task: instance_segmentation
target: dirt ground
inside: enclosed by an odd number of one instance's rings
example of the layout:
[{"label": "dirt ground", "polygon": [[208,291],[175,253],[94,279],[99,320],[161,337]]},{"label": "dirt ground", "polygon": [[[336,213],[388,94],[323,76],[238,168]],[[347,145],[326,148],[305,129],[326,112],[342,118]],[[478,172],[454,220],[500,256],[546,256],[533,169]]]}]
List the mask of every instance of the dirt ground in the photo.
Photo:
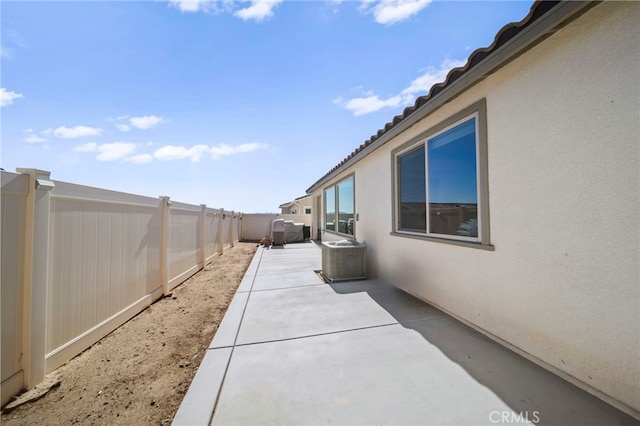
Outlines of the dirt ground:
[{"label": "dirt ground", "polygon": [[128,322],[48,376],[50,382],[57,383],[44,397],[24,404],[0,416],[1,425],[67,425],[72,424],[95,425],[166,425],[170,424],[185,394],[229,304],[256,250],[257,243],[239,243],[216,258],[204,269],[173,290],[172,294],[159,300]]}]

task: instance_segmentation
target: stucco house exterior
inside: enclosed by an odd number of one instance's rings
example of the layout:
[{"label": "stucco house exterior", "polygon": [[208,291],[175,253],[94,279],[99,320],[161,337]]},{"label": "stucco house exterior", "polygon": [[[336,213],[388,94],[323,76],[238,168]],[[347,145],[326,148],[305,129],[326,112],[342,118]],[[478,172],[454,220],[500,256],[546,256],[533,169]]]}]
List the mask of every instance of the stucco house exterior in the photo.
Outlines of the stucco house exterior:
[{"label": "stucco house exterior", "polygon": [[452,315],[473,328],[633,416],[640,418],[640,25],[640,4],[635,2],[536,2],[527,17],[500,30],[491,46],[473,52],[464,67],[452,70],[445,81],[423,96],[307,189],[314,207],[313,222],[324,240],[352,238],[367,244],[368,275],[386,281]]},{"label": "stucco house exterior", "polygon": [[298,197],[292,201],[282,204],[278,207],[281,209],[281,214],[311,215],[312,210],[311,197],[310,195],[303,195],[305,196]]}]

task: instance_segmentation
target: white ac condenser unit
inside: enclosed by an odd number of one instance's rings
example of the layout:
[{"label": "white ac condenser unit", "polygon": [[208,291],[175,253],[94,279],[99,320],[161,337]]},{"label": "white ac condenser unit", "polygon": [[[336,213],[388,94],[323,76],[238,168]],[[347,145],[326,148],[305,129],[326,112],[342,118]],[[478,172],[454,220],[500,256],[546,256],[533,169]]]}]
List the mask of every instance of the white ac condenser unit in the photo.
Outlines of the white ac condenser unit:
[{"label": "white ac condenser unit", "polygon": [[340,241],[323,242],[322,247],[322,274],[326,280],[330,282],[352,280],[366,279],[366,244],[361,244],[354,240],[342,240]]}]

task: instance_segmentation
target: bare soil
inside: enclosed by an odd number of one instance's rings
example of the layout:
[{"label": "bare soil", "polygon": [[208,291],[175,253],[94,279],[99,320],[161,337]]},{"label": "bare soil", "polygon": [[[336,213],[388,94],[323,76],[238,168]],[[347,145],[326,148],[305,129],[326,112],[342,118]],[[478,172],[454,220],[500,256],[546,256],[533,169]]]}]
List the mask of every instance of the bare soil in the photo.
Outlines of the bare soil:
[{"label": "bare soil", "polygon": [[170,424],[223,317],[230,302],[256,250],[256,243],[238,243],[232,248],[226,249],[223,255],[217,257],[201,271],[173,290],[172,294],[159,300],[125,324],[46,377],[52,383],[57,383],[41,398],[21,405],[9,412],[4,411],[0,418],[1,425],[67,425],[72,424],[95,425],[165,425]]}]

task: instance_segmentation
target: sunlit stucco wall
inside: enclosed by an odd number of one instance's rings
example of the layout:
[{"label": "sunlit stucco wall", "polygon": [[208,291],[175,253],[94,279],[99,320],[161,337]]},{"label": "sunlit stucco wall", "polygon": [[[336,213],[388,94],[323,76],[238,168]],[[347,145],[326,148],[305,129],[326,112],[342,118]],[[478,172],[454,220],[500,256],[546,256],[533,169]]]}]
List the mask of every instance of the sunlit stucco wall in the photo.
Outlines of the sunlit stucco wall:
[{"label": "sunlit stucco wall", "polygon": [[[433,304],[629,412],[640,412],[640,286],[639,282],[640,246],[640,147],[640,44],[640,4],[629,2],[601,3],[514,61],[437,110],[336,177],[333,183],[350,173],[355,173],[356,211],[356,238],[368,244],[369,275],[379,277]],[[488,157],[491,251],[394,236],[392,230],[391,151],[484,97],[487,107]],[[336,239],[326,233],[323,239]]]}]

